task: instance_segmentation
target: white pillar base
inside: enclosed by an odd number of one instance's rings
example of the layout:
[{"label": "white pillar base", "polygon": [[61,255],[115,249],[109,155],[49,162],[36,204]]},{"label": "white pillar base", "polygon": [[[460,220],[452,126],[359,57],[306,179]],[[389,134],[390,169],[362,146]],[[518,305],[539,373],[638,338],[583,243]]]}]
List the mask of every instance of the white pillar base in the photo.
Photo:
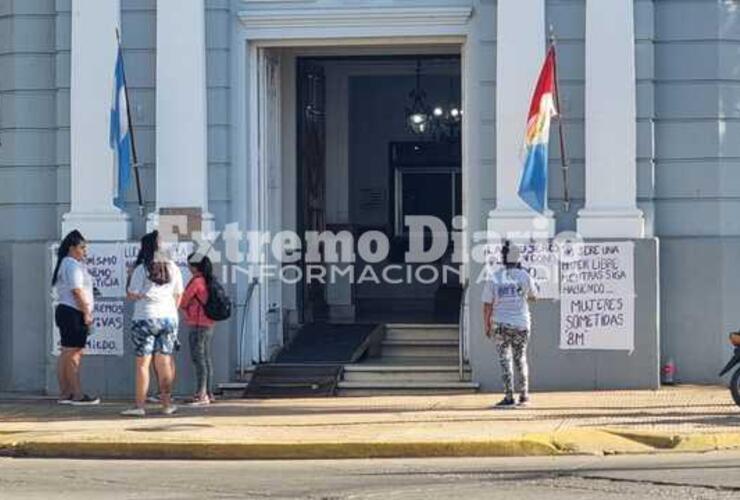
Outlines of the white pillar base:
[{"label": "white pillar base", "polygon": [[642,211],[636,208],[635,209],[619,210],[583,209],[578,212],[577,229],[580,236],[584,238],[645,238],[645,223]]},{"label": "white pillar base", "polygon": [[70,212],[63,215],[62,220],[62,237],[75,229],[81,232],[84,237],[90,241],[125,241],[129,239],[131,234],[131,224],[130,217],[124,212],[112,210],[109,212],[103,212],[99,211],[87,213],[83,212]]},{"label": "white pillar base", "polygon": [[489,212],[488,229],[489,233],[494,233],[502,239],[515,240],[536,240],[552,238],[555,234],[555,220],[552,211],[546,210],[544,214],[539,214],[530,210],[495,209]]}]

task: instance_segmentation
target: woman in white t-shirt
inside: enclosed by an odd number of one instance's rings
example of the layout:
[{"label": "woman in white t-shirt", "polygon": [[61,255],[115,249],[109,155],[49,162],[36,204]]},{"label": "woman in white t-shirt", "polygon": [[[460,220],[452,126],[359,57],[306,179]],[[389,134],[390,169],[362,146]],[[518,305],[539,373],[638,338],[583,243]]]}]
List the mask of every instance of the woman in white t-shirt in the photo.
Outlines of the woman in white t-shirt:
[{"label": "woman in white t-shirt", "polygon": [[83,405],[94,405],[100,402],[99,398],[82,393],[80,381],[80,366],[93,318],[93,289],[92,280],[86,268],[87,243],[79,231],[73,230],[65,236],[57,251],[57,260],[51,283],[56,290],[57,304],[55,311],[55,323],[60,332],[61,348],[57,370],[60,395],[59,404]]},{"label": "woman in white t-shirt", "polygon": [[172,403],[171,393],[174,382],[174,373],[172,359],[177,342],[178,324],[178,308],[183,289],[182,275],[177,265],[159,250],[159,236],[157,230],[145,235],[141,240],[141,247],[129,282],[127,294],[128,299],[134,301],[134,311],[132,321],[132,338],[135,348],[136,358],[136,384],[135,407],[121,413],[128,416],[144,416],[151,362],[153,356],[164,414],[173,414],[177,409]]},{"label": "woman in white t-shirt", "polygon": [[[496,404],[496,408],[512,408],[529,405],[529,387],[528,366],[526,354],[531,328],[531,316],[528,302],[536,298],[536,284],[527,271],[521,268],[519,247],[507,241],[502,250],[502,259],[503,267],[494,272],[484,286],[482,298],[484,331],[486,336],[494,339],[498,353],[505,396],[500,402]],[[514,397],[514,384],[515,380],[519,394],[518,404]]]}]

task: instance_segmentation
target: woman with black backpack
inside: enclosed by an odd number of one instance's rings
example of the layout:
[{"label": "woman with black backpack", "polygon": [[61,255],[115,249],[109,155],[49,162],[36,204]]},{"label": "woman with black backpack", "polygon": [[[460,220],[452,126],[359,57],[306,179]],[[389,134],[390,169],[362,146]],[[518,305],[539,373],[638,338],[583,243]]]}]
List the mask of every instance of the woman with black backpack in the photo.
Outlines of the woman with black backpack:
[{"label": "woman with black backpack", "polygon": [[213,336],[215,320],[208,315],[207,306],[215,280],[211,260],[206,256],[194,253],[188,256],[189,267],[192,277],[185,289],[181,302],[180,307],[183,312],[188,332],[191,358],[195,368],[196,378],[196,390],[190,404],[196,406],[206,405],[214,401],[213,392],[213,366],[211,352],[211,344]]}]

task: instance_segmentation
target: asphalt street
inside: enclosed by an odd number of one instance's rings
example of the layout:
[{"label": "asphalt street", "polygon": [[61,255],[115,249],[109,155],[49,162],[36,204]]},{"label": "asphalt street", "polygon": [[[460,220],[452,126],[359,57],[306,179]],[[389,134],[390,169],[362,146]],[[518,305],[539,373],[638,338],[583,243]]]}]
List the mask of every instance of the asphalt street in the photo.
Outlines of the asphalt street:
[{"label": "asphalt street", "polygon": [[347,499],[426,500],[458,498],[463,499],[606,499],[628,498],[653,500],[662,498],[701,499],[740,498],[740,453],[710,453],[695,455],[662,454],[658,455],[593,457],[424,459],[404,460],[285,461],[150,461],[52,460],[0,458],[0,499],[34,499],[67,498],[79,500],[104,498],[123,499],[187,499],[220,498],[341,500]]}]

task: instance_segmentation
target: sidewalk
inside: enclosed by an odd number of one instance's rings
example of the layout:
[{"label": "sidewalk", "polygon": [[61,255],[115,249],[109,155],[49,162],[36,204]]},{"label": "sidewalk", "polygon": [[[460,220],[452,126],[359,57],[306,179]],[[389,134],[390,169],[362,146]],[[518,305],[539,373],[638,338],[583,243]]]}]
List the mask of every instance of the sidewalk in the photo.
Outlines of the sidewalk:
[{"label": "sidewalk", "polygon": [[224,400],[208,407],[180,407],[180,413],[167,417],[158,415],[156,406],[151,407],[150,415],[143,419],[120,417],[119,413],[129,402],[105,402],[98,407],[79,408],[56,405],[52,399],[0,399],[0,455],[54,457],[225,459],[417,457],[448,456],[521,456],[575,454],[647,453],[674,451],[707,451],[740,447],[740,409],[734,405],[726,387],[685,386],[654,391],[625,391],[534,394],[531,408],[510,410],[490,410],[499,395],[414,396],[273,400]]}]

